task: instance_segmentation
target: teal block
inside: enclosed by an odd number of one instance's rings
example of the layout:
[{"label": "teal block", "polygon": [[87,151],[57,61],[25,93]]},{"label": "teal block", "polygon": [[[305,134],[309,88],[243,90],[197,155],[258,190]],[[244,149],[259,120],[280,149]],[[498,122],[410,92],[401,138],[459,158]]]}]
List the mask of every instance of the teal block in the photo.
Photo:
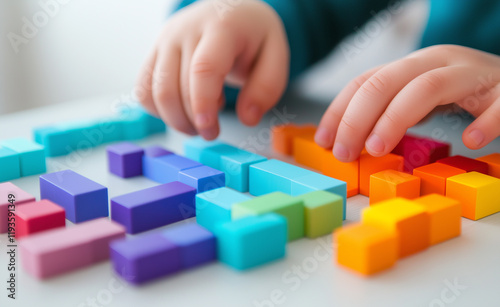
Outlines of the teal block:
[{"label": "teal block", "polygon": [[48,157],[53,157],[65,155],[69,154],[72,150],[70,145],[71,143],[71,136],[67,131],[63,131],[54,127],[42,127],[33,129],[33,137],[37,143],[44,146],[45,154]]},{"label": "teal block", "polygon": [[19,178],[21,176],[20,167],[20,159],[19,154],[12,150],[4,147],[0,147],[0,182],[8,181]]},{"label": "teal block", "polygon": [[238,270],[246,270],[284,257],[286,253],[287,233],[287,226],[286,219],[279,215],[271,213],[266,215],[251,216],[217,225],[215,232],[218,244],[218,256],[220,261]]},{"label": "teal block", "polygon": [[143,115],[135,113],[124,115],[119,117],[120,122],[122,127],[122,132],[123,140],[139,140],[145,138],[149,135],[147,121]]},{"label": "teal block", "polygon": [[34,142],[21,138],[17,138],[15,139],[11,139],[5,140],[0,142],[0,146],[5,147],[19,154],[20,170],[21,176],[28,176],[36,174],[44,173],[46,170],[46,165],[44,147]]},{"label": "teal block", "polygon": [[115,118],[103,118],[98,121],[96,125],[98,131],[102,137],[102,143],[106,144],[107,143],[117,142],[123,140],[123,127],[122,123],[119,119]]},{"label": "teal block", "polygon": [[145,118],[147,125],[148,132],[150,135],[165,132],[167,129],[167,127],[163,120],[147,113],[148,112],[144,111],[143,115]]},{"label": "teal block", "polygon": [[249,192],[249,171],[250,165],[268,160],[266,157],[250,152],[242,150],[238,150],[238,151],[221,156],[220,165],[220,170],[226,174],[226,186],[227,186],[241,192]]},{"label": "teal block", "polygon": [[223,187],[202,193],[196,194],[196,220],[198,224],[213,232],[215,231],[216,225],[231,221],[231,208],[236,203],[243,202],[251,199],[251,197],[242,193],[241,193],[229,188]]},{"label": "teal block", "polygon": [[279,191],[287,194],[291,194],[291,180],[294,178],[303,177],[308,175],[313,172],[288,163],[273,159],[271,159],[266,161],[253,164],[249,166],[249,190],[251,195],[259,196]]},{"label": "teal block", "polygon": [[211,167],[222,171],[220,164],[221,157],[228,154],[237,152],[240,150],[233,146],[223,143],[219,141],[206,141],[200,137],[194,137],[184,142],[184,155],[189,158]]},{"label": "teal block", "polygon": [[72,151],[79,150],[85,150],[89,148],[95,147],[103,144],[103,140],[102,135],[100,135],[98,126],[96,121],[92,120],[83,120],[79,121],[74,121],[65,123],[61,123],[54,126],[54,128],[67,133],[70,135],[69,144],[67,144]]}]

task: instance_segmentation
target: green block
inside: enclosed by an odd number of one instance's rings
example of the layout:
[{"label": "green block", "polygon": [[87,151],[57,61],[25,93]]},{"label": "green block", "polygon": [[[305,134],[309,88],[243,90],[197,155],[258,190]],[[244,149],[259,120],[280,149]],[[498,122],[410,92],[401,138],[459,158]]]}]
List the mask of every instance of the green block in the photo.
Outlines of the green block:
[{"label": "green block", "polygon": [[254,216],[269,213],[275,213],[283,216],[287,219],[288,231],[288,241],[295,240],[304,237],[304,208],[303,201],[281,192],[276,192],[254,198],[247,201],[234,204],[231,210],[231,216],[233,220],[248,216]]},{"label": "green block", "polygon": [[34,142],[21,138],[14,139],[10,139],[0,142],[0,146],[5,147],[19,154],[21,176],[28,176],[43,173],[46,171],[46,165],[44,147]]},{"label": "green block", "polygon": [[343,198],[336,194],[321,190],[318,190],[298,196],[295,198],[302,200],[304,205],[305,235],[310,238],[314,238],[332,233],[335,229],[342,226],[343,216]]}]

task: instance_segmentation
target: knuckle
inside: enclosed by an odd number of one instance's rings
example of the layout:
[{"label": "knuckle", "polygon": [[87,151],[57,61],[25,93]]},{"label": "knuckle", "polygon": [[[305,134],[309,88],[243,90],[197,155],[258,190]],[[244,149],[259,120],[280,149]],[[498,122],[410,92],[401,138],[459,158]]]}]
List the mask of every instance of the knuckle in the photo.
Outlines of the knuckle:
[{"label": "knuckle", "polygon": [[349,132],[355,132],[359,130],[357,127],[355,120],[352,118],[344,115],[341,120],[340,125],[342,130],[349,130]]},{"label": "knuckle", "polygon": [[360,90],[362,94],[367,96],[368,97],[380,96],[385,94],[390,83],[390,81],[389,77],[382,73],[376,73],[365,82],[360,89]]},{"label": "knuckle", "polygon": [[176,99],[177,99],[177,94],[174,88],[173,88],[169,86],[162,85],[164,86],[156,86],[154,92],[153,90],[153,94],[154,100],[158,102],[167,104]]},{"label": "knuckle", "polygon": [[428,72],[418,77],[415,81],[415,86],[419,92],[423,92],[429,95],[433,95],[437,93],[442,90],[443,86],[445,85],[445,81],[441,74],[433,72]]},{"label": "knuckle", "polygon": [[215,64],[211,61],[208,59],[203,58],[199,58],[194,60],[192,65],[191,68],[191,72],[195,75],[201,77],[212,77],[217,75],[217,68]]},{"label": "knuckle", "polygon": [[391,110],[392,109],[388,109],[384,114],[383,122],[387,125],[392,129],[397,128],[407,128],[405,124],[404,125],[405,122],[401,116],[401,115],[396,112]]}]

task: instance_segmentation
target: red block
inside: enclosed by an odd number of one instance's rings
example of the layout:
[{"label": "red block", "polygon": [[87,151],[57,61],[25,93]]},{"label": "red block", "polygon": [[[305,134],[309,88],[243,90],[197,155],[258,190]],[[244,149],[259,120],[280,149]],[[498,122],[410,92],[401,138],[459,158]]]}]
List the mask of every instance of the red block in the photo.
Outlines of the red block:
[{"label": "red block", "polygon": [[48,200],[39,200],[41,201],[28,203],[16,209],[16,214],[15,237],[19,238],[39,232],[59,227],[65,227],[65,210],[61,207]]},{"label": "red block", "polygon": [[407,172],[411,173],[413,169],[421,166],[436,162],[438,160],[448,157],[450,153],[450,144],[438,141],[428,138],[411,135],[405,135],[400,142],[392,152],[403,156],[405,160],[404,169]]},{"label": "red block", "polygon": [[488,174],[489,168],[488,164],[484,162],[473,159],[458,155],[438,160],[437,162],[455,167],[463,170],[467,172],[471,172],[474,171],[485,174]]}]

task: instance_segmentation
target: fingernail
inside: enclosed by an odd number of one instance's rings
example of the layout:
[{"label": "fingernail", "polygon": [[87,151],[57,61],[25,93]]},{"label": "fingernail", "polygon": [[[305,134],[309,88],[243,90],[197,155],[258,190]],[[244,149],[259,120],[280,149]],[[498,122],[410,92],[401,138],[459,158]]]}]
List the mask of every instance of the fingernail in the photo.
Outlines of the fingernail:
[{"label": "fingernail", "polygon": [[342,161],[348,161],[349,159],[350,154],[349,152],[343,144],[336,142],[333,149],[333,153],[336,158]]},{"label": "fingernail", "polygon": [[206,129],[200,131],[201,136],[206,139],[208,140],[212,140],[216,138],[217,136],[217,129],[214,127]]},{"label": "fingernail", "polygon": [[254,104],[252,104],[247,107],[248,117],[252,123],[255,123],[259,121],[261,115],[261,111],[259,106]]},{"label": "fingernail", "polygon": [[326,147],[327,146],[331,146],[332,139],[332,133],[327,129],[323,127],[320,127],[316,132],[315,137],[315,141],[318,145]]},{"label": "fingernail", "polygon": [[378,135],[374,134],[373,134],[367,139],[366,143],[366,147],[371,151],[375,153],[383,153],[385,149],[385,145],[383,141]]},{"label": "fingernail", "polygon": [[209,127],[211,123],[211,120],[209,115],[205,113],[201,113],[196,115],[195,120],[196,127],[199,129],[204,129]]},{"label": "fingernail", "polygon": [[485,137],[483,133],[479,130],[475,129],[476,130],[472,130],[469,134],[469,137],[475,144],[478,148],[483,142]]}]

